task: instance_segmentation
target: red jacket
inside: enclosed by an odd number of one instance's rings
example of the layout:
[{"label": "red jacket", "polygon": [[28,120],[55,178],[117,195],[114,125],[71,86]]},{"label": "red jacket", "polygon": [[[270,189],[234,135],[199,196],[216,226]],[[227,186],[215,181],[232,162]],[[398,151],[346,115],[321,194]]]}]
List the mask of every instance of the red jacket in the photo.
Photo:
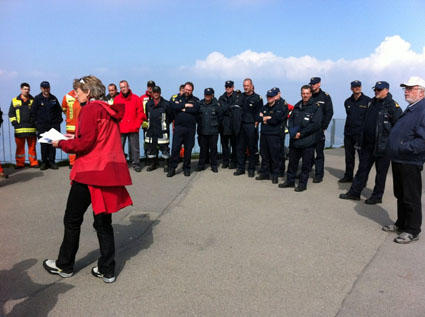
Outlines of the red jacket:
[{"label": "red jacket", "polygon": [[132,183],[125,158],[123,153],[118,123],[123,114],[123,108],[115,105],[111,106],[101,101],[94,101],[88,103],[81,108],[77,124],[75,139],[63,141],[59,141],[59,146],[65,153],[77,153],[77,158],[70,174],[71,180],[84,184],[105,187],[129,185]]},{"label": "red jacket", "polygon": [[119,124],[120,133],[130,133],[139,132],[140,127],[142,123],[147,119],[144,112],[142,103],[138,96],[133,94],[130,89],[128,97],[124,97],[122,93],[121,93],[115,97],[114,102],[115,105],[119,105],[125,109],[124,117],[122,119]]}]

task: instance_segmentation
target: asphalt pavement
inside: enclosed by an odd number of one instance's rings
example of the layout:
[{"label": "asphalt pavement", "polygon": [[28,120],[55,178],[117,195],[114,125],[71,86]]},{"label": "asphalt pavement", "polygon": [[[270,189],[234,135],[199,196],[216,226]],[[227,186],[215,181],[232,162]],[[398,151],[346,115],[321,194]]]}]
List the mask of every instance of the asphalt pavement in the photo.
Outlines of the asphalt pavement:
[{"label": "asphalt pavement", "polygon": [[396,201],[392,193],[392,175],[388,175],[383,203],[371,206],[364,203],[373,188],[374,174],[373,170],[361,201],[346,201],[338,198],[350,185],[336,182],[344,173],[343,149],[326,150],[324,183],[313,184],[310,178],[307,191],[298,193],[291,189],[282,189],[268,181],[257,181],[245,175],[235,177],[232,170],[220,168],[217,174],[208,169],[185,178],[182,172],[168,179],[161,169],[148,173],[144,167],[141,173],[131,172],[134,185],[127,187],[135,204],[113,215],[116,243],[117,281],[109,285],[89,274],[99,255],[97,238],[93,228],[91,210],[87,211],[82,229],[74,276],[65,280],[42,269],[42,260],[56,258],[63,234],[63,214],[70,185],[68,168],[42,171],[36,169],[6,170],[10,177],[0,181],[0,294],[1,316],[425,316],[425,237],[408,245],[399,245],[393,242],[394,234],[383,232],[381,226],[392,223],[396,214]]}]

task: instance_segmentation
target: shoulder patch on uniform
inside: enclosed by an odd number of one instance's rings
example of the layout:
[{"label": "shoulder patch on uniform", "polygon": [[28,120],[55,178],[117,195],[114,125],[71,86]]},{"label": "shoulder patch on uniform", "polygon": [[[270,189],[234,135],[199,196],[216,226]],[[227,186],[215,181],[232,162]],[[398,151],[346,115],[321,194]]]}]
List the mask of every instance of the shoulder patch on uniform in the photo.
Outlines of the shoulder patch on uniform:
[{"label": "shoulder patch on uniform", "polygon": [[400,107],[398,103],[396,101],[395,103],[395,107],[398,108]]},{"label": "shoulder patch on uniform", "polygon": [[326,96],[328,96],[330,95],[326,92],[324,92]]}]

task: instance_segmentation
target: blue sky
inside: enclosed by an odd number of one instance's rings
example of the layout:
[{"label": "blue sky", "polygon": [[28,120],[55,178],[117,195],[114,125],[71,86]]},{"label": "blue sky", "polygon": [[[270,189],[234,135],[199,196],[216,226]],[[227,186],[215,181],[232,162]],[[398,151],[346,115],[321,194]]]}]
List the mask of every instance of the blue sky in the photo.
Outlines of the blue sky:
[{"label": "blue sky", "polygon": [[32,85],[32,94],[38,94],[41,80],[50,80],[53,93],[60,99],[71,89],[72,79],[93,73],[106,83],[127,79],[134,92],[139,95],[144,91],[147,79],[155,80],[167,98],[176,91],[179,84],[188,80],[195,82],[195,95],[202,96],[203,88],[212,87],[221,95],[225,79],[233,79],[239,88],[244,77],[249,76],[253,78],[257,93],[264,95],[268,88],[279,86],[290,104],[299,100],[299,87],[313,76],[322,76],[322,88],[333,97],[336,118],[345,118],[342,103],[350,94],[349,81],[356,79],[363,80],[365,93],[372,95],[371,85],[378,80],[389,80],[395,98],[404,106],[399,83],[413,75],[425,76],[425,1],[299,1],[250,0],[182,1],[86,0],[60,1],[0,0],[0,8],[3,17],[0,21],[0,104],[3,110],[8,108],[11,98],[19,93],[19,83],[26,81]]}]

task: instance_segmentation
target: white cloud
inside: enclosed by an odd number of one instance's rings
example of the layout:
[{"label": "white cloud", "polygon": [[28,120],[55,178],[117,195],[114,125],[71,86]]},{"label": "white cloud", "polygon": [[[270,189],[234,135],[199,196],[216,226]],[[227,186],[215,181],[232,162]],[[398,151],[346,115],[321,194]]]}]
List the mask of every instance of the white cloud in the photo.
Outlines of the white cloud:
[{"label": "white cloud", "polygon": [[1,79],[5,79],[16,78],[18,76],[18,72],[16,71],[11,71],[0,69],[0,77]]},{"label": "white cloud", "polygon": [[304,80],[314,75],[322,76],[331,73],[335,75],[349,72],[351,77],[358,75],[389,76],[398,78],[413,74],[424,76],[425,72],[425,46],[422,52],[416,52],[411,49],[411,44],[396,35],[387,38],[367,57],[351,60],[342,59],[336,60],[319,60],[313,56],[291,57],[284,57],[278,56],[271,52],[256,52],[247,50],[235,56],[227,57],[219,52],[212,52],[203,60],[197,60],[193,66],[181,68],[191,71],[201,77],[240,78],[248,76],[259,78],[284,78],[288,80]]}]

